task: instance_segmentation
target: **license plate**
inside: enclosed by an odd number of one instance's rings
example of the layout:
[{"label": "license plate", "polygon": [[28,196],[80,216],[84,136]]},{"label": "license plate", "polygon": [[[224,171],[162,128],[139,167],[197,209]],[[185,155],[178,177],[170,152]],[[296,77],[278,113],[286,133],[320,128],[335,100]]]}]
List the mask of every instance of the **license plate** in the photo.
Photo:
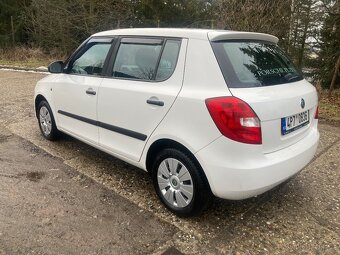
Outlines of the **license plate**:
[{"label": "license plate", "polygon": [[309,122],[309,110],[293,115],[283,118],[281,118],[281,131],[282,135],[285,135],[294,131],[308,124]]}]

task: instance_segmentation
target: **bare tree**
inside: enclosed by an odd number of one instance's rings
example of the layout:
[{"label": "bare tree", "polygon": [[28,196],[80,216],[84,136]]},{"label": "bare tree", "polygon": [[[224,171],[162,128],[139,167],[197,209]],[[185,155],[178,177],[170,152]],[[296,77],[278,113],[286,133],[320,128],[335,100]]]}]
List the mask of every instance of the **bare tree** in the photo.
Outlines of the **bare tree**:
[{"label": "bare tree", "polygon": [[305,51],[311,49],[313,43],[318,39],[317,37],[323,17],[321,5],[323,1],[315,0],[291,0],[287,1],[281,0],[217,0],[216,16],[219,22],[219,27],[236,30],[254,31],[268,33],[277,36],[280,40],[279,44],[289,53],[300,69],[303,67],[305,57],[310,54]]},{"label": "bare tree", "polygon": [[291,55],[295,57],[296,63],[299,68],[302,68],[304,65],[304,59],[309,57],[311,52],[306,52],[306,50],[311,51],[315,46],[320,31],[320,25],[324,17],[323,9],[321,7],[322,2],[318,0],[292,0],[291,27],[289,32],[290,42],[288,46],[288,51]]},{"label": "bare tree", "polygon": [[217,0],[216,7],[216,14],[218,27],[225,29],[262,32],[273,34],[279,37],[279,39],[283,40],[283,45],[289,31],[290,21],[290,1],[272,0]]}]

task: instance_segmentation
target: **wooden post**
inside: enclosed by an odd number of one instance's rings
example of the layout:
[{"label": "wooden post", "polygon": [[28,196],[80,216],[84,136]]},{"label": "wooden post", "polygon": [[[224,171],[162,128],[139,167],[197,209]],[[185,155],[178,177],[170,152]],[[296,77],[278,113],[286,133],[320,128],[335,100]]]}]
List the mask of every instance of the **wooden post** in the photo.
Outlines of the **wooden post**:
[{"label": "wooden post", "polygon": [[332,80],[330,85],[328,97],[331,97],[331,95],[334,89],[335,84],[338,74],[340,66],[340,55],[339,55],[336,63],[334,72]]},{"label": "wooden post", "polygon": [[12,39],[12,45],[15,46],[15,36],[14,27],[13,16],[11,16],[11,25]]}]

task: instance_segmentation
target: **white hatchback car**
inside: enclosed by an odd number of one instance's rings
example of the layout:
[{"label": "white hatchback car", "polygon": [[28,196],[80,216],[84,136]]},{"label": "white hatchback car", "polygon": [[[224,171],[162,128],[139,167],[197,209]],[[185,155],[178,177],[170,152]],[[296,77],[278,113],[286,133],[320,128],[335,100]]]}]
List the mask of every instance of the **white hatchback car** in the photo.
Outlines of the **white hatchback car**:
[{"label": "white hatchback car", "polygon": [[125,29],[100,32],[90,37],[64,62],[54,62],[48,67],[52,74],[38,82],[35,91],[35,107],[40,128],[45,138],[53,141],[61,131],[151,173],[156,192],[167,208],[180,216],[189,216],[199,213],[209,205],[212,195],[226,199],[238,200],[258,195],[281,183],[297,173],[310,162],[314,155],[319,141],[317,95],[315,88],[305,80],[277,45],[278,39],[271,35],[245,32],[184,29]]}]

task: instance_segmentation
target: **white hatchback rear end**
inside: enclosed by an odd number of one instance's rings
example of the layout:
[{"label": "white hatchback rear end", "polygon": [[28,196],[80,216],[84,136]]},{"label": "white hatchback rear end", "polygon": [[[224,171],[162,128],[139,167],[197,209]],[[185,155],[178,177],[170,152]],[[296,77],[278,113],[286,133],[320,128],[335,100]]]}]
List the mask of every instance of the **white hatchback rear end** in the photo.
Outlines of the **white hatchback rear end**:
[{"label": "white hatchback rear end", "polygon": [[[223,98],[227,93],[221,91],[219,98],[206,99],[208,109],[218,128],[223,133],[223,128],[227,129],[225,134],[195,153],[207,176],[213,193],[219,197],[229,199],[242,199],[261,194],[296,174],[311,161],[316,151],[319,139],[319,134],[317,128],[317,96],[316,89],[302,77],[276,45],[278,39],[272,36],[254,33],[235,33],[231,35],[220,32],[212,32],[208,34],[210,40],[230,94],[230,96]],[[230,119],[225,120],[217,115],[225,114],[222,109],[215,109],[215,113],[211,112],[208,100],[216,100],[218,105],[227,104],[236,99],[242,102],[253,110],[254,116],[237,117],[237,111],[233,108],[224,112],[232,111]],[[231,128],[235,128],[234,133],[248,132],[240,138],[228,133]],[[248,126],[248,131],[242,131],[231,121],[240,122],[240,126]],[[219,89],[214,84],[209,84],[206,88],[210,90]],[[261,133],[256,137],[255,128]]]}]

